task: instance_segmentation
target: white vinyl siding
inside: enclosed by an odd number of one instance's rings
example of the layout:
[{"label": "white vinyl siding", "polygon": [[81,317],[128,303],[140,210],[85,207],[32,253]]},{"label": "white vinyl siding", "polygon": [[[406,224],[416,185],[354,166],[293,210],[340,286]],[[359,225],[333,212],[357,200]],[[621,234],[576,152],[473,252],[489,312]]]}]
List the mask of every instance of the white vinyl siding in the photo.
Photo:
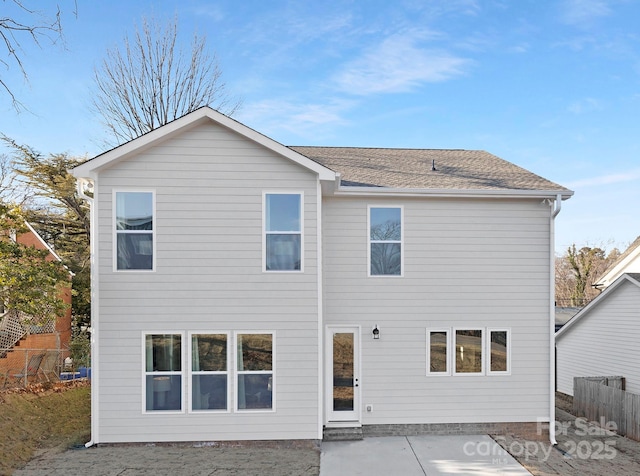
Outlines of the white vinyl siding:
[{"label": "white vinyl siding", "polygon": [[[463,423],[488,422],[533,422],[549,416],[549,382],[550,226],[549,208],[536,199],[474,199],[398,197],[375,200],[356,197],[326,198],[323,204],[325,325],[361,325],[365,333],[362,337],[362,404],[373,406],[374,412],[363,412],[363,424]],[[425,329],[509,329],[511,368],[510,375],[476,375],[427,377]],[[371,279],[362,263],[367,263],[368,206],[403,206],[403,234],[404,262],[403,279]],[[376,323],[382,330],[380,340],[373,340],[369,332]]]},{"label": "white vinyl siding", "polygon": [[629,281],[621,283],[577,321],[573,326],[560,336],[556,337],[557,383],[557,390],[573,396],[573,377],[623,376],[626,380],[626,390],[632,393],[640,394],[640,348],[638,344],[640,337],[639,313],[640,305],[640,288]]},{"label": "white vinyl siding", "polygon": [[[119,442],[296,439],[317,439],[319,415],[317,237],[318,182],[316,174],[226,129],[208,122],[196,126],[132,158],[123,160],[100,172],[95,199],[98,279],[99,283],[99,331],[95,337],[99,346],[99,408],[97,440],[101,443]],[[229,411],[198,411],[177,415],[143,414],[140,403],[143,399],[140,363],[144,359],[140,342],[141,333],[164,328],[195,334],[207,334],[213,331],[238,332],[275,332],[278,338],[277,361],[276,410],[234,413],[235,379],[229,376]],[[156,271],[152,273],[113,272],[113,192],[117,190],[155,190],[155,224]],[[263,190],[303,193],[304,270],[296,273],[266,273],[262,271]],[[186,384],[183,408],[189,410]]]}]

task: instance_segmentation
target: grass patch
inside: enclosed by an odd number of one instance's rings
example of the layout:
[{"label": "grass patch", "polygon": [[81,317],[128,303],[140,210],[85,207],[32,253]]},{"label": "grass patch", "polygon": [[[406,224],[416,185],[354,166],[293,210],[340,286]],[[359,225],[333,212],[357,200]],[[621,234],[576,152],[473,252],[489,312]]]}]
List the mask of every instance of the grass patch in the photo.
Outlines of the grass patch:
[{"label": "grass patch", "polygon": [[22,467],[40,451],[61,451],[79,444],[83,444],[90,440],[90,387],[88,382],[71,382],[73,383],[37,384],[25,389],[17,389],[0,392],[0,475],[7,475],[16,469]]}]

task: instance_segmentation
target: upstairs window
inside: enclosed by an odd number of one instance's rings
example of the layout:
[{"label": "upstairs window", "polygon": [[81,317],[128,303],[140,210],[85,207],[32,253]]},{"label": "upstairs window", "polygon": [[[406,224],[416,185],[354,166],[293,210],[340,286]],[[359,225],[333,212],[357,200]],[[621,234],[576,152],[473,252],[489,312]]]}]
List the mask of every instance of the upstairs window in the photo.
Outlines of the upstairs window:
[{"label": "upstairs window", "polygon": [[374,207],[372,205],[369,209],[369,276],[402,276],[402,239],[403,235],[402,214],[402,207]]},{"label": "upstairs window", "polygon": [[154,192],[115,192],[115,219],[116,249],[115,266],[117,270],[154,270]]},{"label": "upstairs window", "polygon": [[265,193],[264,198],[264,270],[269,271],[302,271],[302,195],[298,193]]}]

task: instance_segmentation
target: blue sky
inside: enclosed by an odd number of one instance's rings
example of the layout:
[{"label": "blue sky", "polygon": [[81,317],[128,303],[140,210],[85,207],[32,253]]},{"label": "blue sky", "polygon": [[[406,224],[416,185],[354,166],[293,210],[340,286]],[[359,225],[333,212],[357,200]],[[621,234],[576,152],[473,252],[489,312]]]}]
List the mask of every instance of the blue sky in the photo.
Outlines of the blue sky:
[{"label": "blue sky", "polygon": [[[180,35],[187,48],[194,32],[205,34],[211,51],[216,53],[230,93],[244,100],[236,119],[286,145],[308,145],[477,149],[486,150],[576,191],[574,197],[565,202],[556,222],[556,251],[563,252],[570,244],[624,248],[640,234],[640,129],[640,3],[629,0],[449,0],[345,1],[145,0],[77,1],[77,17],[73,14],[74,0],[59,0],[63,15],[65,46],[32,47],[24,38],[22,56],[30,80],[26,84],[14,64],[0,68],[0,74],[30,111],[16,114],[5,94],[0,95],[0,132],[45,154],[62,152],[92,156],[100,153],[104,130],[90,108],[93,69],[102,60],[107,49],[118,45],[143,15],[166,19],[178,14]],[[40,2],[34,2],[45,13],[54,13]]]}]

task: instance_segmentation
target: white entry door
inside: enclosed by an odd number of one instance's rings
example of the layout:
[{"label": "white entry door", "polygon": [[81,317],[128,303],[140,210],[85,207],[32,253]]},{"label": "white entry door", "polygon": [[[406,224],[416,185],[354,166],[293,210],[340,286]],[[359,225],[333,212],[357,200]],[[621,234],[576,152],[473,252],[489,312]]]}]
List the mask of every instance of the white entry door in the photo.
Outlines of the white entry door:
[{"label": "white entry door", "polygon": [[356,327],[329,326],[327,330],[327,337],[326,341],[328,346],[327,358],[327,399],[326,397],[328,422],[360,422],[360,363],[359,359],[360,351],[360,329]]}]

